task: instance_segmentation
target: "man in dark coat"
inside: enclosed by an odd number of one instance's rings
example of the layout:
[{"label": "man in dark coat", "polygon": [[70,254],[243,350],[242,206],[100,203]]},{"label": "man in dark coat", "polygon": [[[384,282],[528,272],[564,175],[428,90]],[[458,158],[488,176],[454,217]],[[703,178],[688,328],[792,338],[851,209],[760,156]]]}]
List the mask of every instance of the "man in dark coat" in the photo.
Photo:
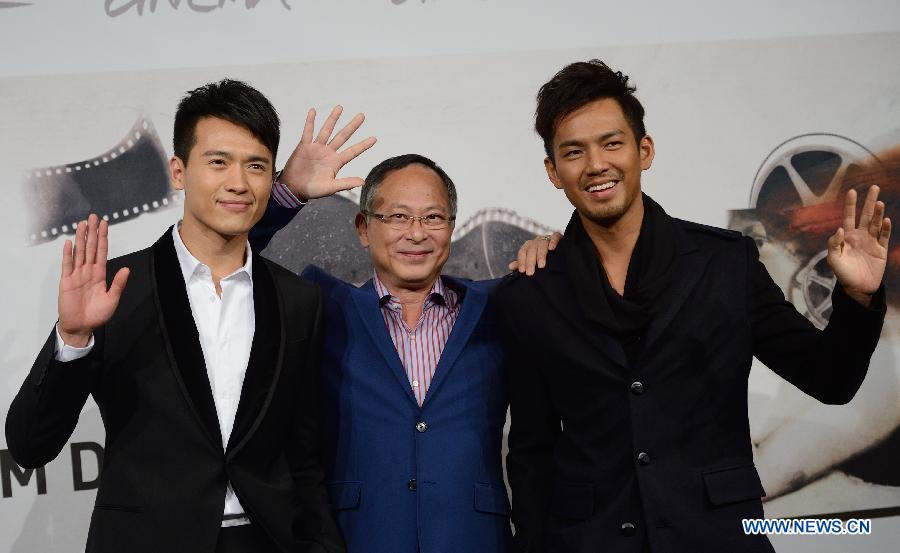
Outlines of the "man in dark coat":
[{"label": "man in dark coat", "polygon": [[545,143],[547,174],[556,188],[563,190],[575,209],[563,239],[545,269],[532,278],[509,276],[497,291],[512,362],[508,371],[512,421],[507,466],[513,501],[514,549],[519,552],[772,552],[765,535],[744,535],[741,519],[761,518],[764,491],[753,463],[747,412],[747,380],[753,356],[802,390],[825,403],[846,403],[860,387],[878,339],[886,308],[882,283],[891,226],[875,186],[868,191],[857,223],[855,190],[846,194],[843,224],[828,241],[828,262],[837,277],[831,322],[820,332],[788,303],[759,260],[755,242],[733,232],[675,219],[641,191],[641,172],[651,167],[655,145],[643,126],[644,111],[625,75],[595,60],[566,66],[539,90],[535,127]]}]

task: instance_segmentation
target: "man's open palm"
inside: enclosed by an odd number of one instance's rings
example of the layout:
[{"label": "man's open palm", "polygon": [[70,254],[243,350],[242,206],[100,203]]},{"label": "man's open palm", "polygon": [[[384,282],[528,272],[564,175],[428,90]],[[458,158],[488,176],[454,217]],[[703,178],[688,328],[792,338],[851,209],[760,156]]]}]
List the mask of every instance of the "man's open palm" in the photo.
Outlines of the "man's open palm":
[{"label": "man's open palm", "polygon": [[67,240],[64,245],[58,302],[59,330],[65,343],[78,347],[85,345],[93,331],[107,322],[115,311],[129,275],[129,268],[122,268],[117,272],[108,290],[106,282],[106,266],[108,251],[108,223],[91,214],[87,222],[83,221],[77,225],[74,247],[71,241]]},{"label": "man's open palm", "polygon": [[884,217],[885,203],[878,201],[879,187],[873,186],[869,189],[860,214],[859,223],[856,222],[856,211],[857,195],[855,190],[847,191],[842,225],[828,241],[828,249],[827,260],[839,282],[852,298],[865,304],[869,303],[867,297],[876,292],[881,284],[886,266],[889,241],[891,230],[891,220]]},{"label": "man's open palm", "polygon": [[339,191],[351,189],[362,185],[364,179],[357,177],[336,178],[339,170],[346,164],[374,145],[377,140],[373,137],[367,138],[341,151],[337,151],[353,136],[365,119],[363,114],[358,114],[342,129],[331,138],[332,133],[342,112],[341,106],[336,106],[323,124],[317,135],[313,138],[316,114],[314,108],[308,111],[301,139],[285,165],[280,180],[289,187],[294,194],[303,201],[329,196]]}]

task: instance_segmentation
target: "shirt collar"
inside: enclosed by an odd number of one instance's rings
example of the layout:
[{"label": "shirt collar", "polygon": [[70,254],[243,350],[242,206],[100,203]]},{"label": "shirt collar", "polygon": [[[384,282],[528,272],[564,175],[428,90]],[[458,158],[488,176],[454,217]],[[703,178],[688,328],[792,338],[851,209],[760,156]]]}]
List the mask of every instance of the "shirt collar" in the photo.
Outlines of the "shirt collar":
[{"label": "shirt collar", "polygon": [[[454,308],[459,296],[447,287],[443,282],[442,278],[439,276],[435,281],[426,299],[426,305],[430,302],[444,305],[450,308]],[[379,301],[379,306],[383,307],[392,302],[396,303],[395,297],[390,292],[375,272],[373,278],[373,282]]]},{"label": "shirt collar", "polygon": [[[188,249],[181,238],[179,230],[181,225],[181,220],[172,228],[173,239],[177,256],[184,281],[187,283],[198,274],[207,275],[211,278],[211,273],[208,267],[193,256]],[[243,273],[252,281],[252,253],[249,240],[246,245],[246,260],[243,266],[224,278],[223,280]]]}]

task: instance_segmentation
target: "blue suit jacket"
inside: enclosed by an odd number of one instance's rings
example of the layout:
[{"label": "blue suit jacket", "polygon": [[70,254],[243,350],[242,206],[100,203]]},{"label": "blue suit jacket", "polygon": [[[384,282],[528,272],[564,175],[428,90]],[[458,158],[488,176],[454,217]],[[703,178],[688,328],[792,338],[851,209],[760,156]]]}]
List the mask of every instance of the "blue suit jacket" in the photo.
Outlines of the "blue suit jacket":
[{"label": "blue suit jacket", "polygon": [[379,309],[377,294],[371,281],[359,288],[335,279],[317,267],[308,267],[302,275],[323,287],[324,315],[322,374],[323,459],[336,518],[342,530],[350,553],[416,553],[507,552],[510,537],[509,506],[502,473],[501,446],[507,406],[503,369],[504,357],[491,292],[495,282],[474,282],[442,277],[445,283],[463,296],[461,311],[442,354],[422,408],[418,406]]}]

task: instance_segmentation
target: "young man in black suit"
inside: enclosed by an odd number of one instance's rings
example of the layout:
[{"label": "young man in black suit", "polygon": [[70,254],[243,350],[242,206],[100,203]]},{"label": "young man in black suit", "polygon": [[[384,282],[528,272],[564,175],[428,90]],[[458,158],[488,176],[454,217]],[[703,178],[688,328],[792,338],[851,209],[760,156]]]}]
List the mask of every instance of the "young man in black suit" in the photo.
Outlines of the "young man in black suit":
[{"label": "young man in black suit", "polygon": [[204,552],[208,553],[343,552],[345,547],[330,514],[319,458],[316,362],[322,304],[316,287],[249,250],[248,231],[261,218],[270,195],[280,120],[264,95],[242,82],[226,80],[192,90],[180,103],[175,119],[175,154],[170,163],[171,181],[185,193],[184,218],[149,248],[107,262],[107,223],[93,215],[78,225],[74,243],[65,242],[59,291],[59,320],[11,406],[6,423],[7,446],[20,466],[37,467],[54,459],[71,435],[89,393],[98,404],[106,431],[105,458],[87,543],[87,552]]},{"label": "young man in black suit", "polygon": [[855,190],[846,194],[843,223],[828,242],[828,262],[837,277],[831,322],[820,332],[788,303],[759,260],[755,242],[733,232],[675,219],[641,191],[641,173],[652,165],[655,145],[643,125],[644,110],[624,75],[595,60],[566,66],[539,90],[535,127],[545,143],[547,175],[575,208],[565,235],[545,269],[531,278],[511,276],[498,289],[511,356],[509,375],[512,422],[507,467],[512,490],[515,552],[772,552],[766,536],[743,534],[741,520],[762,517],[762,487],[753,463],[747,413],[747,380],[753,356],[802,390],[825,403],[846,403],[862,383],[886,313],[882,281],[891,226],[875,186],[868,192],[857,224]]}]

